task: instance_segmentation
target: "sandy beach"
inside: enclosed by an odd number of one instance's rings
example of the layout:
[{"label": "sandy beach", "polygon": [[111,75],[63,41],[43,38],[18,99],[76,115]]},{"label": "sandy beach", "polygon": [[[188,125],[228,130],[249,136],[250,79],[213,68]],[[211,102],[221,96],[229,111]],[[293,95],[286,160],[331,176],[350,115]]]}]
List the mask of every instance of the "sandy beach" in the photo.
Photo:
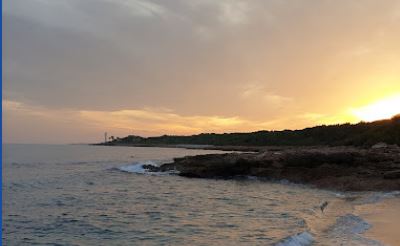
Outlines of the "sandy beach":
[{"label": "sandy beach", "polygon": [[389,246],[396,246],[400,245],[400,235],[399,231],[400,225],[400,198],[389,198],[382,201],[378,203],[368,204],[361,205],[356,207],[356,213],[363,218],[373,226],[365,233],[365,236],[372,239],[377,240]]}]

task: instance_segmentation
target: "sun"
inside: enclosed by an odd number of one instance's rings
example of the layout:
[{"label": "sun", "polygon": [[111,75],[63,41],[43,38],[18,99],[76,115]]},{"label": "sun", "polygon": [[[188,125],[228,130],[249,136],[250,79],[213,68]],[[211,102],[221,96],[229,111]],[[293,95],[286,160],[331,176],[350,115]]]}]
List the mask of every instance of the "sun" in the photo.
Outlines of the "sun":
[{"label": "sun", "polygon": [[378,120],[390,118],[400,113],[400,94],[397,94],[383,99],[362,107],[358,108],[352,110],[353,115],[355,116],[360,120],[368,122]]}]

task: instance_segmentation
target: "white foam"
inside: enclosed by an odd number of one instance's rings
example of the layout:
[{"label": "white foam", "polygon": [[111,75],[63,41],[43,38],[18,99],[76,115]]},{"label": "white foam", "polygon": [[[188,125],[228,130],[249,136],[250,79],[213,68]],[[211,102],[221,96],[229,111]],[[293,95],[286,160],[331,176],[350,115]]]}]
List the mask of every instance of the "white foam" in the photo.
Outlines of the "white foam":
[{"label": "white foam", "polygon": [[306,246],[311,245],[314,241],[314,239],[310,233],[306,232],[302,232],[293,236],[291,236],[285,239],[281,242],[278,243],[274,246]]},{"label": "white foam", "polygon": [[362,198],[359,202],[359,204],[365,204],[378,203],[385,199],[399,197],[400,193],[400,191],[392,191],[390,192],[376,192],[371,194],[363,199]]},{"label": "white foam", "polygon": [[331,237],[339,239],[344,242],[346,242],[346,245],[352,245],[373,246],[383,246],[383,244],[378,241],[364,237],[363,233],[372,227],[371,225],[365,221],[360,217],[353,214],[347,214],[336,219],[336,223],[331,227],[330,233]]},{"label": "white foam", "polygon": [[359,234],[364,232],[369,229],[372,226],[360,217],[353,214],[348,214],[343,216],[342,216],[337,219],[335,224],[334,231],[335,232],[339,234]]},{"label": "white foam", "polygon": [[133,173],[144,174],[147,172],[143,167],[144,164],[132,164],[134,165],[130,165],[119,167],[118,169],[122,170],[121,171]]},{"label": "white foam", "polygon": [[149,165],[158,166],[162,164],[163,163],[169,162],[171,160],[148,160],[144,161],[136,162],[135,163],[117,168],[122,171],[132,173],[139,174],[158,175],[162,175],[177,174],[177,172],[173,170],[166,172],[151,172],[142,167],[145,165]]},{"label": "white foam", "polygon": [[151,173],[142,167],[145,165],[149,165],[158,166],[166,161],[156,160],[145,160],[143,161],[135,162],[129,165],[124,166],[117,168],[120,170],[126,172],[141,174]]}]

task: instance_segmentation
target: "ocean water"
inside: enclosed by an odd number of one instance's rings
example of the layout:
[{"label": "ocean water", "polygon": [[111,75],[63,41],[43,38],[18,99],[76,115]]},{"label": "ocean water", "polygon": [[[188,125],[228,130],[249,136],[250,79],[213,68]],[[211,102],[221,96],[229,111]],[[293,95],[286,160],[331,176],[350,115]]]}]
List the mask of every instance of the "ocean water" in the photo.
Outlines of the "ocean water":
[{"label": "ocean water", "polygon": [[[378,193],[341,193],[315,189],[282,181],[272,182],[252,178],[231,180],[195,179],[180,177],[175,174],[148,174],[140,166],[147,163],[159,164],[169,161],[174,157],[221,152],[215,151],[161,148],[111,147],[76,145],[3,145],[3,229],[2,236],[4,245],[284,245],[382,245],[377,241],[363,235],[372,225],[353,213],[356,205],[365,203],[376,202],[398,194]],[[326,200],[328,205],[323,213],[319,207]]]}]

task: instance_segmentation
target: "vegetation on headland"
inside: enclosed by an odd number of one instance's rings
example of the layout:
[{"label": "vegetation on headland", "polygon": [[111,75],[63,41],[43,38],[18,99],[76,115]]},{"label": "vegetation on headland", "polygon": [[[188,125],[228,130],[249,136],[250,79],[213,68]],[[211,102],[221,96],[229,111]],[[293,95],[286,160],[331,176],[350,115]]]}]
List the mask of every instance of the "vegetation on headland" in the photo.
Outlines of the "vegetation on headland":
[{"label": "vegetation on headland", "polygon": [[350,124],[324,125],[299,130],[267,131],[260,131],[249,133],[225,133],[221,134],[209,133],[204,133],[196,135],[186,136],[165,135],[156,137],[143,137],[131,135],[123,138],[114,138],[110,141],[102,144],[109,145],[154,146],[167,145],[202,145],[225,146],[314,146],[318,145],[341,146],[371,146],[382,141],[388,144],[396,144],[400,146],[400,114],[390,119],[371,122],[362,122],[355,124]]}]

